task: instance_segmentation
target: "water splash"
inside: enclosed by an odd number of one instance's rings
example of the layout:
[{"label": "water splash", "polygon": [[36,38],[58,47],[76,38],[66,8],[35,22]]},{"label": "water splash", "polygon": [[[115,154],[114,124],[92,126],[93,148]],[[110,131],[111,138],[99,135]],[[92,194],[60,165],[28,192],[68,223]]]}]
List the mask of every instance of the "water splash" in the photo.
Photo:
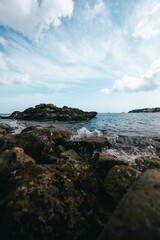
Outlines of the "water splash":
[{"label": "water splash", "polygon": [[98,130],[95,129],[94,131],[89,131],[87,128],[83,127],[79,129],[79,131],[78,129],[76,133],[72,135],[71,139],[74,140],[82,138],[83,138],[98,137],[103,136],[102,132]]}]

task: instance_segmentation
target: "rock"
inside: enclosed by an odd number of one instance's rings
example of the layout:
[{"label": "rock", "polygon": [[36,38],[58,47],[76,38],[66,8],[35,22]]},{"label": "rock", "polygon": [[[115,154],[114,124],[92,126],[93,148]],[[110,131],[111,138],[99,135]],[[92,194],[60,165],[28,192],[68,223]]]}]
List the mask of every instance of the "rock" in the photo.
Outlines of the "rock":
[{"label": "rock", "polygon": [[123,165],[127,166],[128,164],[128,162],[127,161],[117,157],[111,155],[105,152],[99,152],[101,153],[96,153],[94,156],[92,161],[93,163],[94,168],[99,177],[103,180],[104,180],[107,174],[112,167],[116,165]]},{"label": "rock", "polygon": [[73,239],[77,240],[88,239],[96,240],[104,225],[104,224],[108,219],[113,209],[111,204],[108,200],[107,195],[103,186],[96,178],[91,171],[88,165],[75,160],[62,160],[56,164],[42,165],[41,164],[30,166],[27,168],[17,168],[17,170],[12,171],[6,175],[0,172],[0,185],[3,189],[0,196],[0,235],[2,240],[15,239],[19,240],[23,239],[42,240],[51,239],[62,240],[60,239],[69,240]]},{"label": "rock", "polygon": [[66,145],[66,141],[69,140],[72,134],[72,132],[68,130],[53,130],[52,133],[52,139],[56,145],[56,146],[61,145],[67,146]]},{"label": "rock", "polygon": [[29,156],[25,154],[23,149],[18,147],[12,148],[14,149],[4,151],[1,155],[0,153],[0,171],[1,173],[5,171],[6,172],[8,172],[16,169],[21,167],[22,166],[28,166],[33,165],[35,164],[35,160],[34,160]]},{"label": "rock", "polygon": [[18,134],[13,135],[9,134],[0,139],[0,153],[7,149],[11,149],[14,147],[18,147],[23,148],[25,153],[35,159],[37,163],[41,163],[41,162],[45,163],[45,162],[48,158],[48,156],[53,150],[54,145],[52,141],[52,138],[50,130],[46,128],[36,128],[36,129]]},{"label": "rock", "polygon": [[26,120],[43,121],[75,121],[88,120],[95,117],[98,114],[95,112],[85,112],[76,108],[71,108],[67,107],[59,108],[52,104],[38,104],[40,105],[36,105],[35,108],[31,107],[27,109],[22,112],[16,111],[12,113],[9,117],[2,117],[1,115],[1,118],[18,119]]},{"label": "rock", "polygon": [[12,131],[12,127],[11,129],[10,125],[4,123],[0,123],[0,135],[2,136],[6,135],[6,134],[11,132]]},{"label": "rock", "polygon": [[113,167],[112,167],[110,171],[108,173],[105,179],[105,183],[106,190],[115,202],[119,202],[122,198],[129,188],[141,174],[139,171],[127,166],[117,165]]},{"label": "rock", "polygon": [[129,113],[147,113],[160,112],[160,107],[155,107],[157,108],[149,108],[137,109],[129,111]]},{"label": "rock", "polygon": [[99,240],[129,240],[127,239],[133,240],[137,239],[138,240],[156,240],[160,239],[160,170],[158,169],[156,170],[149,170],[145,172],[139,180],[135,182],[126,194],[110,218],[106,226],[104,231],[98,239]]},{"label": "rock", "polygon": [[136,157],[134,167],[137,169],[141,171],[146,171],[147,169],[151,169],[160,168],[160,158],[153,156],[142,156],[137,158]]},{"label": "rock", "polygon": [[81,157],[73,150],[67,150],[69,151],[65,151],[60,154],[60,155],[62,158],[66,159],[75,160],[73,159],[77,160],[81,160]]},{"label": "rock", "polygon": [[67,142],[67,146],[74,149],[79,154],[82,156],[92,156],[95,151],[100,151],[104,148],[108,148],[107,149],[111,147],[111,144],[106,137],[92,137],[88,138],[84,138],[76,140],[71,140]]}]

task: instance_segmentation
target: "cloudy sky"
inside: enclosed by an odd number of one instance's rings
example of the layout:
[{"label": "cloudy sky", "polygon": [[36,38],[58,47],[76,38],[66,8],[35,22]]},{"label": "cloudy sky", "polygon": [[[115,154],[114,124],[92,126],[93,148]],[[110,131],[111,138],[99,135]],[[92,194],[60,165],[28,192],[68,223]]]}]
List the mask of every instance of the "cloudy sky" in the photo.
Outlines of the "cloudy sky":
[{"label": "cloudy sky", "polygon": [[15,110],[23,110],[28,107],[41,103],[52,103],[58,106],[66,105],[80,108],[86,110],[95,110],[99,112],[118,112],[127,111],[135,108],[160,106],[160,0],[154,0],[41,0],[0,0],[0,112],[11,112]]}]

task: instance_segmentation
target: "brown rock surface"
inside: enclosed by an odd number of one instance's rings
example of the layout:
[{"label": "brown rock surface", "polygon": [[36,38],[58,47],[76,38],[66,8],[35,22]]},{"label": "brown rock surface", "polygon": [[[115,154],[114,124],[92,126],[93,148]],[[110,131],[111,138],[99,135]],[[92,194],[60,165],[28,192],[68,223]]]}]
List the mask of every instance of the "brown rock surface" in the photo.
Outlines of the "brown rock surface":
[{"label": "brown rock surface", "polygon": [[136,181],[126,194],[112,215],[107,224],[104,231],[98,239],[99,240],[129,240],[127,239],[133,240],[137,239],[138,240],[156,240],[160,239],[160,170],[158,169],[156,170],[148,170],[142,175],[138,181]]},{"label": "brown rock surface", "polygon": [[116,165],[123,165],[127,166],[128,164],[128,162],[127,161],[117,157],[111,155],[105,152],[99,152],[101,153],[96,153],[94,157],[93,158],[93,165],[95,169],[96,172],[101,179],[104,180],[107,174],[112,167]]},{"label": "brown rock surface", "polygon": [[160,168],[160,158],[153,156],[141,156],[143,157],[139,157],[135,159],[135,168],[141,171],[146,171],[148,169],[153,169]]},{"label": "brown rock surface", "polygon": [[115,165],[117,166],[112,167],[110,171],[108,173],[105,179],[105,183],[106,190],[112,198],[114,201],[119,202],[122,198],[129,188],[141,174],[139,171],[127,166]]}]

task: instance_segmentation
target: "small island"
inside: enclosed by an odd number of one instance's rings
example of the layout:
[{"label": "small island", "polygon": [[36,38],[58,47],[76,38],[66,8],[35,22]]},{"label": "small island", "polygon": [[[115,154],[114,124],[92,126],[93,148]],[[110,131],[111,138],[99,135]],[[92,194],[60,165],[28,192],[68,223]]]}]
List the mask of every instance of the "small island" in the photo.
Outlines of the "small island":
[{"label": "small island", "polygon": [[22,112],[18,111],[14,111],[11,115],[7,117],[2,117],[1,115],[1,118],[6,119],[26,120],[35,121],[78,121],[89,120],[93,118],[97,115],[97,112],[91,111],[93,112],[85,112],[77,108],[73,108],[65,106],[64,106],[61,108],[56,106],[52,104],[46,104],[42,103],[38,105],[37,105],[33,108],[34,107],[30,107],[23,111]]},{"label": "small island", "polygon": [[157,107],[153,108],[149,108],[137,109],[129,111],[129,113],[147,113],[160,112],[160,107]]}]

